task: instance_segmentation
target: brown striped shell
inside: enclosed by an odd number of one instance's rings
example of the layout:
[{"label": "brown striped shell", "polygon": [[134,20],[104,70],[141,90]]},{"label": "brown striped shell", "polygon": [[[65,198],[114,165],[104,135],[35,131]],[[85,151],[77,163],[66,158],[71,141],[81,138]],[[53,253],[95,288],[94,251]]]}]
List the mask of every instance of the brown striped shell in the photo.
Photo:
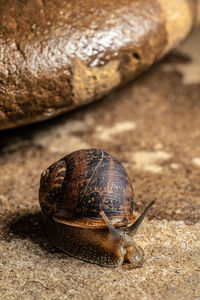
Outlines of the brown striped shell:
[{"label": "brown striped shell", "polygon": [[51,217],[58,222],[73,226],[87,228],[101,228],[107,226],[99,213],[102,209],[115,227],[122,226],[127,226],[133,224],[135,220],[133,213],[133,190],[131,181],[124,168],[118,160],[109,154],[99,149],[85,149],[71,153],[52,165],[43,172],[41,176],[39,195],[40,204],[43,211],[47,216]]}]

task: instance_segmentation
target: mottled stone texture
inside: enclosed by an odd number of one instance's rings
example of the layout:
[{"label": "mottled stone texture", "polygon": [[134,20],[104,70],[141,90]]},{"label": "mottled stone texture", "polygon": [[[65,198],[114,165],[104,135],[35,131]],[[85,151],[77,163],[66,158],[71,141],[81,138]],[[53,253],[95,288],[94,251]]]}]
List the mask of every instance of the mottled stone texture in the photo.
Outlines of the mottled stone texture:
[{"label": "mottled stone texture", "polygon": [[[200,79],[199,75],[200,63],[200,28],[180,47],[167,56],[158,64],[150,69],[138,79],[97,102],[49,121],[1,132],[0,138],[0,294],[2,299],[137,299],[161,299],[200,300],[200,190],[199,186],[200,170]],[[101,148],[110,153],[122,162],[134,184],[135,192],[135,209],[137,216],[152,199],[157,198],[157,202],[152,209],[147,220],[136,235],[136,242],[144,249],[145,259],[141,269],[130,270],[128,265],[114,269],[104,268],[69,257],[56,250],[49,244],[43,226],[38,199],[38,191],[41,172],[55,161],[72,151],[87,147]]]},{"label": "mottled stone texture", "polygon": [[161,57],[170,49],[174,47],[188,35],[194,23],[196,8],[196,0],[171,1],[163,0],[100,0],[96,1],[88,0],[61,0],[36,1],[26,0],[8,0],[0,2],[0,129],[10,128],[48,118],[98,99],[136,76]]}]

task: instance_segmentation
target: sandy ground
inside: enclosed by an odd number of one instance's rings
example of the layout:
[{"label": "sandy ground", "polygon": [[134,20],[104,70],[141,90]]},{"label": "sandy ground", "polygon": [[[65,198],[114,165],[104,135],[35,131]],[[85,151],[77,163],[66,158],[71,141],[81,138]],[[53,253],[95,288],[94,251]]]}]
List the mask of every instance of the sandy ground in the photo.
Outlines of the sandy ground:
[{"label": "sandy ground", "polygon": [[[154,299],[175,299],[200,300],[200,292],[200,148],[200,30],[196,29],[192,36],[181,46],[166,57],[158,64],[150,69],[136,80],[99,101],[91,105],[48,121],[12,130],[0,132],[0,285],[0,299]],[[136,236],[137,243],[145,250],[145,261],[141,269],[131,269],[126,265],[117,269],[104,268],[69,257],[55,249],[49,244],[43,226],[38,200],[38,191],[41,172],[53,162],[72,151],[90,147],[101,148],[117,157],[125,166],[133,182],[135,193],[135,206],[136,214],[141,211],[147,203],[156,197],[157,201],[148,218]]]}]

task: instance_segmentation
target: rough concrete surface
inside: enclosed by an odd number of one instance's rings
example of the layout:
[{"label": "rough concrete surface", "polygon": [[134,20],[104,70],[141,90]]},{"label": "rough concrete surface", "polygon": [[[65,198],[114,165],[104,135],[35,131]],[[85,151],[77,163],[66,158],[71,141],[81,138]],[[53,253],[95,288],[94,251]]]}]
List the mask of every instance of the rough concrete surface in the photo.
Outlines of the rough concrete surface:
[{"label": "rough concrete surface", "polygon": [[[196,29],[192,36],[180,47],[135,81],[118,90],[96,103],[49,121],[12,130],[2,131],[0,135],[0,265],[0,299],[183,299],[200,300],[200,189],[199,185],[200,169],[200,62],[199,54],[200,42],[200,29]],[[105,268],[72,258],[56,250],[49,244],[44,230],[37,196],[41,172],[53,162],[70,152],[85,147],[94,147],[101,148],[117,157],[125,166],[134,184],[135,194],[135,209],[137,215],[151,199],[158,198],[156,203],[136,237],[138,244],[144,249],[145,259],[143,266],[138,269],[130,269],[128,264],[116,269]]]}]

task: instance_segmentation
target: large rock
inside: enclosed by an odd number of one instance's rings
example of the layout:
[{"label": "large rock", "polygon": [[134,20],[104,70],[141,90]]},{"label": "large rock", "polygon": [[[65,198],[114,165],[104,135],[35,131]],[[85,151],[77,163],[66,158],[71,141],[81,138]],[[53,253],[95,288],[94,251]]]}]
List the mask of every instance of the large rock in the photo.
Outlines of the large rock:
[{"label": "large rock", "polygon": [[0,3],[0,130],[49,118],[63,112],[88,103],[101,97],[113,89],[123,84],[136,76],[184,39],[190,31],[194,22],[196,7],[195,0],[170,1],[164,0],[157,0],[93,1],[89,0],[83,1],[54,0],[44,1],[40,0],[32,1],[7,0]]}]

